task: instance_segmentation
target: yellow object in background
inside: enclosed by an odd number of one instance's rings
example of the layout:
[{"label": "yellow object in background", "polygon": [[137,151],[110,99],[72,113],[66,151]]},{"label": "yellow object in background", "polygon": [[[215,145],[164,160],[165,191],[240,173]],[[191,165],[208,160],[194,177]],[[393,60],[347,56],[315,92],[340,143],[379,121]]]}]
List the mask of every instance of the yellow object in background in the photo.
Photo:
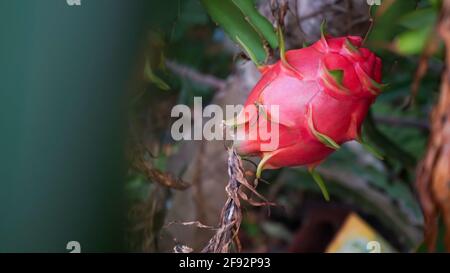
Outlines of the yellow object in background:
[{"label": "yellow object in background", "polygon": [[356,214],[352,212],[347,218],[335,237],[326,250],[327,253],[387,253],[396,252],[393,247],[386,242],[373,228]]}]

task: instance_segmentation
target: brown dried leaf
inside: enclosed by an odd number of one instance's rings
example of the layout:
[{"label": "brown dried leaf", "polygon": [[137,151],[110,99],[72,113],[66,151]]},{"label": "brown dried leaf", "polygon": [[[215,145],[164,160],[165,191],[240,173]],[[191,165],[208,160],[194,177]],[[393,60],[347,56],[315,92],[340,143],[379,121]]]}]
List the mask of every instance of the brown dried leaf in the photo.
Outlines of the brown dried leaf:
[{"label": "brown dried leaf", "polygon": [[134,158],[133,162],[133,166],[147,177],[148,180],[158,183],[166,187],[171,188],[178,190],[184,190],[190,187],[191,185],[180,178],[175,178],[172,174],[161,171],[153,167],[149,161],[145,159],[145,152],[142,148],[138,151],[138,155]]}]

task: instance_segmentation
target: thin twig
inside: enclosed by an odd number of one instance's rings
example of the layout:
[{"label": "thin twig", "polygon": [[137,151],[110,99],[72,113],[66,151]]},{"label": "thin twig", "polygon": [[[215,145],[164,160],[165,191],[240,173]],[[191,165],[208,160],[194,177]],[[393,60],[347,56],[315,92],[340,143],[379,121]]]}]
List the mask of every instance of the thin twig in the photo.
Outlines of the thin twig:
[{"label": "thin twig", "polygon": [[[337,1],[324,5],[318,10],[314,12],[311,12],[311,13],[300,17],[298,20],[300,23],[304,21],[315,17],[322,14],[329,12],[338,11],[335,9],[331,9],[333,7],[341,1],[339,0],[337,0]],[[329,9],[327,8],[331,8]]]},{"label": "thin twig", "polygon": [[206,74],[201,73],[191,67],[170,60],[166,60],[165,63],[166,67],[172,72],[180,77],[188,79],[198,84],[213,88],[219,90],[225,88],[225,81],[212,75]]},{"label": "thin twig", "polygon": [[132,163],[132,167],[142,173],[150,181],[155,182],[164,186],[170,188],[178,190],[184,190],[190,187],[191,184],[178,177],[177,177],[170,173],[162,171],[154,167],[152,163],[146,157],[146,153],[151,154],[140,141],[136,145],[134,153],[131,153],[130,158]]},{"label": "thin twig", "polygon": [[380,116],[376,116],[375,115],[374,120],[379,123],[389,125],[403,127],[410,127],[417,128],[424,131],[429,131],[430,127],[428,122],[424,120],[418,120],[411,118],[400,118],[394,117]]}]

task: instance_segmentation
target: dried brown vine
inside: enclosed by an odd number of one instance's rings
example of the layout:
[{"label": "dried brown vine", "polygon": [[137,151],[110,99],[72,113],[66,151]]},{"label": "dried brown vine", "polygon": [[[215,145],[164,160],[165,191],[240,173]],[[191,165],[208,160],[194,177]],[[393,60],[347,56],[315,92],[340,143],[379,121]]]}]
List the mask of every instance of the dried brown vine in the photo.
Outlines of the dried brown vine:
[{"label": "dried brown vine", "polygon": [[446,67],[442,75],[440,94],[439,99],[431,114],[431,133],[428,144],[427,153],[417,169],[417,187],[419,196],[421,203],[425,221],[425,242],[430,251],[434,251],[436,247],[436,242],[438,234],[439,217],[441,217],[446,227],[445,245],[447,250],[450,251],[450,0],[443,1],[443,7],[438,26],[439,33],[445,44],[446,52]]}]

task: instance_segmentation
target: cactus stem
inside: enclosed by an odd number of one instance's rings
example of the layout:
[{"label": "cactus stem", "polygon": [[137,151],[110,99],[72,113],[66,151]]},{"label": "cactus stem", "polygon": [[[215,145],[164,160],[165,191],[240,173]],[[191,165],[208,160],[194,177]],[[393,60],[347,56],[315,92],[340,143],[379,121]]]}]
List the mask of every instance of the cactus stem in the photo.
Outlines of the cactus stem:
[{"label": "cactus stem", "polygon": [[239,37],[240,36],[235,36],[236,40],[241,47],[243,48],[248,56],[252,61],[258,68],[262,66],[262,64],[258,61],[256,57],[250,49],[242,41]]}]

